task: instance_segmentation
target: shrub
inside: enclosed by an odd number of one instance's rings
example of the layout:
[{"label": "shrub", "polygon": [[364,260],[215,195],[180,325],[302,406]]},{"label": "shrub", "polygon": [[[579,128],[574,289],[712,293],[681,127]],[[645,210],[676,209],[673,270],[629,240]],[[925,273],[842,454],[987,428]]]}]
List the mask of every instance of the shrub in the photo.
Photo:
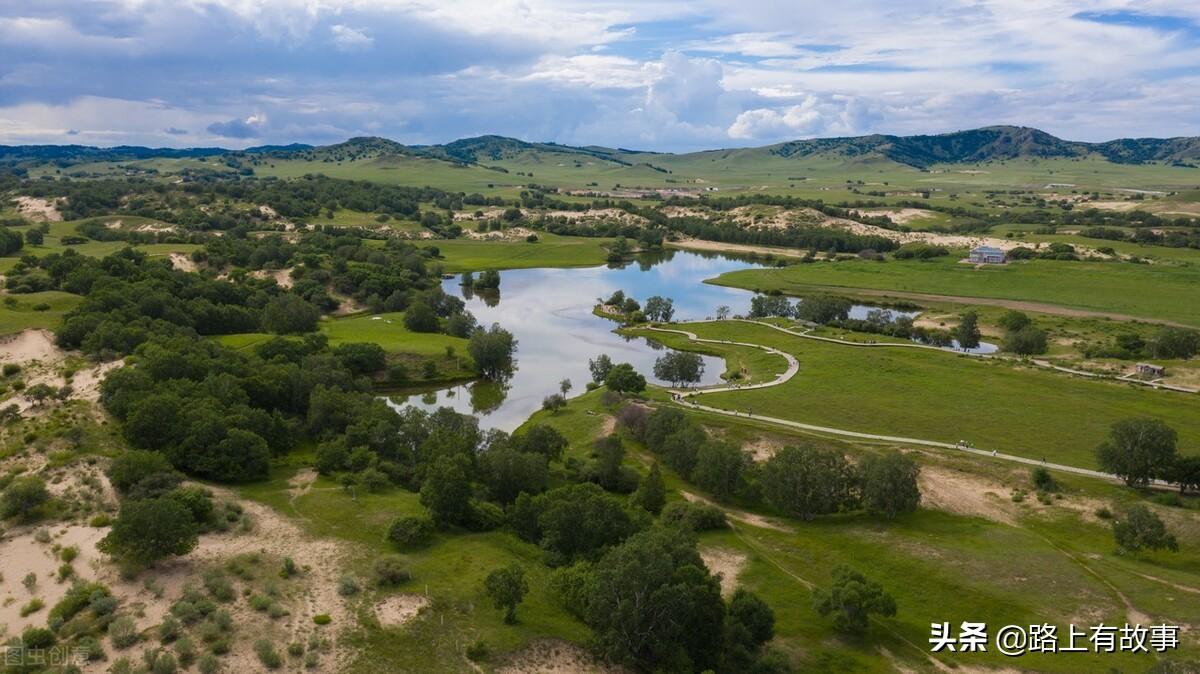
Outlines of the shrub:
[{"label": "shrub", "polygon": [[401,516],[393,520],[389,527],[387,535],[388,539],[403,548],[411,548],[425,545],[432,538],[434,531],[434,525],[432,519],[422,516]]},{"label": "shrub", "polygon": [[114,647],[120,649],[125,649],[135,644],[141,639],[136,624],[132,618],[127,616],[120,616],[112,621],[107,628],[107,632],[111,642]]},{"label": "shrub", "polygon": [[254,651],[260,662],[269,669],[277,669],[282,666],[282,659],[271,641],[267,639],[258,639],[254,645]]},{"label": "shrub", "polygon": [[343,575],[339,580],[338,591],[341,596],[347,597],[358,593],[360,589],[359,583],[355,577],[351,575]]},{"label": "shrub", "polygon": [[490,649],[486,642],[481,639],[477,639],[468,645],[466,649],[466,657],[473,662],[477,662],[485,660],[490,656]]},{"label": "shrub", "polygon": [[327,614],[318,614],[313,616],[313,622],[317,625],[321,626],[328,625],[332,622],[331,616]]},{"label": "shrub", "polygon": [[197,660],[197,668],[201,674],[216,674],[221,671],[222,666],[219,660],[213,654],[205,653]]},{"label": "shrub", "polygon": [[398,555],[385,555],[376,560],[373,568],[376,581],[380,586],[393,586],[406,582],[411,579],[406,560]]},{"label": "shrub", "polygon": [[26,604],[20,608],[19,613],[20,617],[26,617],[42,609],[45,605],[43,600],[39,598],[33,598]]},{"label": "shrub", "polygon": [[717,507],[709,504],[692,503],[685,501],[677,501],[665,504],[659,519],[666,525],[681,526],[696,532],[711,530],[723,529],[728,526],[724,512]]},{"label": "shrub", "polygon": [[1058,490],[1059,486],[1057,482],[1046,468],[1038,466],[1034,468],[1031,475],[1033,485],[1037,490],[1047,492],[1054,492]]}]

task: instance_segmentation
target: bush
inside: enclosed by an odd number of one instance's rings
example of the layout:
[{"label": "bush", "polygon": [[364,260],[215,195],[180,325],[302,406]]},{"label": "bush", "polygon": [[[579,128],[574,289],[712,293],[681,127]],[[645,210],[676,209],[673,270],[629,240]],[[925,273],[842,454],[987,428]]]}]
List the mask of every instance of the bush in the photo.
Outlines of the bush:
[{"label": "bush", "polygon": [[267,639],[258,639],[254,645],[254,651],[260,662],[269,669],[279,669],[282,665],[282,659],[271,641]]},{"label": "bush", "polygon": [[338,592],[340,596],[347,597],[358,593],[360,589],[359,583],[355,577],[351,575],[344,575],[339,579]]},{"label": "bush", "polygon": [[403,548],[412,548],[425,545],[430,541],[434,533],[434,525],[432,519],[422,516],[401,516],[393,520],[389,527],[387,535],[388,539]]},{"label": "bush", "polygon": [[665,505],[659,519],[665,524],[684,527],[694,532],[723,529],[728,526],[724,512],[717,507],[709,504],[693,503],[685,501],[675,501]]},{"label": "bush", "polygon": [[197,662],[197,668],[201,674],[216,674],[221,671],[222,666],[217,657],[210,653],[206,653],[201,656]]},{"label": "bush", "polygon": [[332,622],[332,618],[327,614],[318,614],[313,616],[313,622],[317,625],[321,626],[328,625]]},{"label": "bush", "polygon": [[45,605],[43,600],[39,598],[33,598],[26,604],[20,608],[19,613],[20,617],[26,617],[42,609]]},{"label": "bush", "polygon": [[111,642],[114,647],[120,649],[125,649],[135,644],[141,639],[136,624],[133,619],[127,616],[120,616],[112,621],[108,626],[107,632]]},{"label": "bush", "polygon": [[386,555],[377,559],[374,564],[373,569],[377,584],[384,586],[394,586],[409,581],[411,577],[405,558],[398,555]]}]

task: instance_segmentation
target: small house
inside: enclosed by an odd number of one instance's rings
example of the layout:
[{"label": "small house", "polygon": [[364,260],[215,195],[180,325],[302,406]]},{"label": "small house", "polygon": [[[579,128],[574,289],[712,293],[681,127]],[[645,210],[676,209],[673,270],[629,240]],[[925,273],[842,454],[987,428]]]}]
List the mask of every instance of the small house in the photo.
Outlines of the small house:
[{"label": "small house", "polygon": [[1006,254],[1002,249],[990,246],[980,246],[971,250],[969,256],[969,261],[973,263],[982,264],[1002,264],[1006,262]]},{"label": "small house", "polygon": [[1135,367],[1135,371],[1137,375],[1145,377],[1162,378],[1165,373],[1165,369],[1163,366],[1147,363],[1137,363]]}]

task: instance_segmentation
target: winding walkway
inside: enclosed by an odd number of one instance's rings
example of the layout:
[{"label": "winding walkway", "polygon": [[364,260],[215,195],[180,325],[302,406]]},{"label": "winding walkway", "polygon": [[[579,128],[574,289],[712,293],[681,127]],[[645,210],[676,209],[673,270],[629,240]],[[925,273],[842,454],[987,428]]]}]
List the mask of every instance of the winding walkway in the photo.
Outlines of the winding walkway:
[{"label": "winding walkway", "polygon": [[[959,451],[983,457],[992,458],[1117,482],[1123,481],[1114,474],[989,450],[940,441],[861,432],[806,423],[762,415],[753,416],[752,411],[719,408],[698,403],[693,398],[712,393],[741,391],[773,387],[787,382],[798,373],[799,362],[792,354],[758,344],[701,338],[687,330],[649,327],[651,331],[681,334],[694,341],[756,348],[785,357],[788,363],[788,370],[771,381],[751,385],[680,389],[668,389],[674,403],[687,408],[731,417],[746,418],[761,422],[807,431],[865,440],[921,446]],[[742,319],[731,319],[770,327],[792,335],[859,346],[910,346],[905,344],[863,344],[801,334],[769,323]],[[1168,489],[1171,484],[1157,479],[1151,486]],[[939,349],[922,345],[910,345],[915,347]]]}]

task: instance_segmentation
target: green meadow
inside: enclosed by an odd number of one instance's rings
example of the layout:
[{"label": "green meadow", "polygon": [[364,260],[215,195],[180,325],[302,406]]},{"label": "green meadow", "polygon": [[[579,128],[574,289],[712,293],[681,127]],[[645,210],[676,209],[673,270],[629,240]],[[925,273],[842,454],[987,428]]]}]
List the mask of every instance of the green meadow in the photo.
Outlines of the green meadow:
[{"label": "green meadow", "polygon": [[1200,265],[1148,265],[1113,262],[1077,262],[1038,260],[979,267],[959,262],[956,255],[932,260],[888,260],[884,262],[849,260],[794,265],[781,269],[756,269],[730,272],[708,282],[765,292],[778,291],[788,294],[806,294],[818,289],[862,289],[1037,302],[1090,311],[1115,313],[1142,318],[1200,326],[1200,302],[1196,298],[1196,288],[1200,286]]},{"label": "green meadow", "polygon": [[[687,329],[704,338],[727,339],[771,346],[794,354],[800,361],[800,372],[786,384],[770,388],[703,395],[702,402],[706,405],[853,431],[950,442],[967,439],[977,447],[1095,469],[1094,448],[1104,439],[1111,423],[1131,415],[1160,418],[1178,431],[1182,453],[1200,454],[1200,398],[1191,394],[1152,390],[1130,384],[1088,380],[1041,369],[1019,367],[1006,362],[926,350],[852,347],[795,337],[763,326],[736,322],[687,324]],[[674,347],[687,348],[686,338],[646,332]]]},{"label": "green meadow", "polygon": [[539,232],[537,242],[515,241],[497,241],[466,239],[416,241],[417,245],[424,247],[434,247],[438,249],[444,271],[451,273],[470,271],[514,269],[545,267],[571,267],[600,265],[605,263],[608,254],[605,248],[612,240],[604,238],[572,237]]}]

